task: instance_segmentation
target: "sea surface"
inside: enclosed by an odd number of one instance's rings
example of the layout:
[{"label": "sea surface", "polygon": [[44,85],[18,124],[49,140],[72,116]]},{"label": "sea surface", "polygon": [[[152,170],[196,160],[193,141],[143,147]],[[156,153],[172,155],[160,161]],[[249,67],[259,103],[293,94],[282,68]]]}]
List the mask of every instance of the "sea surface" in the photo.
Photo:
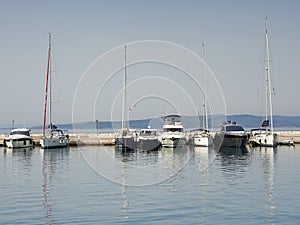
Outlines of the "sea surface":
[{"label": "sea surface", "polygon": [[38,148],[13,150],[0,147],[0,224],[183,224],[299,224],[300,218],[300,144],[294,147],[282,146],[275,148],[248,148],[246,152],[239,149],[224,150],[222,153],[214,149],[200,148],[163,149],[153,152],[124,152],[116,150],[113,146],[107,147],[101,146],[46,150]]}]

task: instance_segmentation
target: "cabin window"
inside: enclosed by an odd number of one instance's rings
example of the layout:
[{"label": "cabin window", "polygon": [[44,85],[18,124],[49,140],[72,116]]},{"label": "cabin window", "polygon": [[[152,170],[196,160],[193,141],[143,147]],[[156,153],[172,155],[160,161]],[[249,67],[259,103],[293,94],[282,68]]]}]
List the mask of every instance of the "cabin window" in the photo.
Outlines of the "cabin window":
[{"label": "cabin window", "polygon": [[166,122],[171,122],[169,123],[176,122],[181,122],[180,119],[180,117],[172,116],[174,117],[166,117]]},{"label": "cabin window", "polygon": [[170,132],[183,132],[183,129],[181,128],[166,128],[162,131],[167,132],[169,131]]},{"label": "cabin window", "polygon": [[243,127],[239,126],[227,126],[226,129],[226,131],[244,131]]}]

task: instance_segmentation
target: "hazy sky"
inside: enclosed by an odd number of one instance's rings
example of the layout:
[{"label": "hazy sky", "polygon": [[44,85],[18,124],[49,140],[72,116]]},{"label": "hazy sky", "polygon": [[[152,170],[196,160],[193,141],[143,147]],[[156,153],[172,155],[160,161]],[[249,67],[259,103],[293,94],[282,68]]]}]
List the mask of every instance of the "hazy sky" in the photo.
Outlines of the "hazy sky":
[{"label": "hazy sky", "polygon": [[[127,43],[128,68],[128,82],[131,86],[128,91],[128,108],[131,108],[129,119],[137,119],[177,111],[182,114],[194,115],[201,111],[202,97],[193,79],[198,79],[195,74],[201,75],[201,63],[193,53],[201,55],[201,44],[205,42],[205,60],[210,69],[205,69],[208,96],[212,113],[245,114],[254,114],[259,115],[263,113],[264,73],[264,18],[268,15],[268,24],[270,47],[272,85],[275,95],[273,96],[274,114],[281,115],[300,115],[300,107],[298,102],[300,78],[299,74],[300,32],[300,2],[296,0],[280,1],[269,0],[245,1],[238,0],[200,1],[154,1],[43,1],[1,0],[0,19],[1,34],[0,38],[1,110],[0,124],[10,124],[13,119],[18,124],[42,124],[48,40],[48,32],[52,33],[54,77],[53,87],[55,91],[55,119],[60,123],[71,122],[73,116],[76,122],[96,118],[100,120],[121,119],[121,91],[122,85],[123,45]],[[143,40],[158,40],[161,45],[149,46],[144,49]],[[184,72],[191,70],[192,78]],[[140,66],[140,60],[148,61]],[[107,65],[114,65],[109,69],[105,71]],[[182,49],[191,56],[186,57]],[[159,65],[160,56],[163,62]]]}]

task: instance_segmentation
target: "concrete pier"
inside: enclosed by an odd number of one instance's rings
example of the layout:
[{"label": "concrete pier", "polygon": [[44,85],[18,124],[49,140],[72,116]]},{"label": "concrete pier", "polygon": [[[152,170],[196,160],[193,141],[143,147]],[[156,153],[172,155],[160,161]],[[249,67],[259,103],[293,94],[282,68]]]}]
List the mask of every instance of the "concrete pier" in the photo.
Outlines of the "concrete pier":
[{"label": "concrete pier", "polygon": [[[105,134],[69,134],[70,142],[70,146],[76,146],[81,145],[79,146],[94,145],[115,145],[115,139],[116,135],[112,133],[109,133]],[[36,146],[39,146],[42,135],[40,134],[33,134],[31,135],[34,141]],[[0,135],[0,146],[4,145],[3,144],[3,141],[6,136],[7,135]]]},{"label": "concrete pier", "polygon": [[[84,146],[109,145],[115,145],[115,141],[116,135],[115,133],[103,133],[99,134],[69,134],[70,140],[70,146]],[[279,142],[287,140],[293,140],[295,144],[300,144],[300,131],[278,131],[280,132],[276,132],[278,136],[278,140]],[[42,136],[41,134],[32,134],[33,139],[37,147],[38,145],[39,147],[39,142]],[[1,147],[3,143],[3,139],[7,136],[5,135],[0,135],[0,145]]]},{"label": "concrete pier", "polygon": [[295,144],[300,144],[300,131],[278,131],[280,132],[275,132],[277,135],[279,143],[280,142],[287,140],[293,140]]}]

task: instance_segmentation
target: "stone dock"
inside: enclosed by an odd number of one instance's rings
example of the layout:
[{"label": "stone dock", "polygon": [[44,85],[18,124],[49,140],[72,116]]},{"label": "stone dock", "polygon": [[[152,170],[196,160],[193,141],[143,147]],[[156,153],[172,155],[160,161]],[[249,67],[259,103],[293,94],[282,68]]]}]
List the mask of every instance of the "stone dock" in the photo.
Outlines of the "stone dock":
[{"label": "stone dock", "polygon": [[278,141],[281,142],[287,140],[293,140],[295,144],[300,144],[300,131],[277,131],[279,132],[274,132],[276,133],[278,137]]},{"label": "stone dock", "polygon": [[[115,140],[116,134],[112,133],[109,133],[105,134],[69,134],[70,142],[70,146],[76,146],[81,145],[79,146],[90,145],[115,145]],[[42,138],[42,135],[40,134],[31,134],[36,146],[39,146],[40,139]],[[7,136],[5,135],[0,135],[0,143],[1,147],[3,143],[3,139]]]},{"label": "stone dock", "polygon": [[[115,133],[103,133],[99,134],[69,134],[70,140],[70,146],[78,146],[78,145],[82,146],[91,145],[89,146],[104,145],[115,145],[115,141],[116,135]],[[300,131],[279,131],[275,133],[277,133],[279,142],[287,140],[293,140],[295,144],[300,144]],[[32,136],[37,147],[39,145],[39,141],[43,135],[39,134],[33,134],[30,136]],[[4,144],[3,143],[3,139],[7,136],[5,135],[0,135],[0,145]]]}]

